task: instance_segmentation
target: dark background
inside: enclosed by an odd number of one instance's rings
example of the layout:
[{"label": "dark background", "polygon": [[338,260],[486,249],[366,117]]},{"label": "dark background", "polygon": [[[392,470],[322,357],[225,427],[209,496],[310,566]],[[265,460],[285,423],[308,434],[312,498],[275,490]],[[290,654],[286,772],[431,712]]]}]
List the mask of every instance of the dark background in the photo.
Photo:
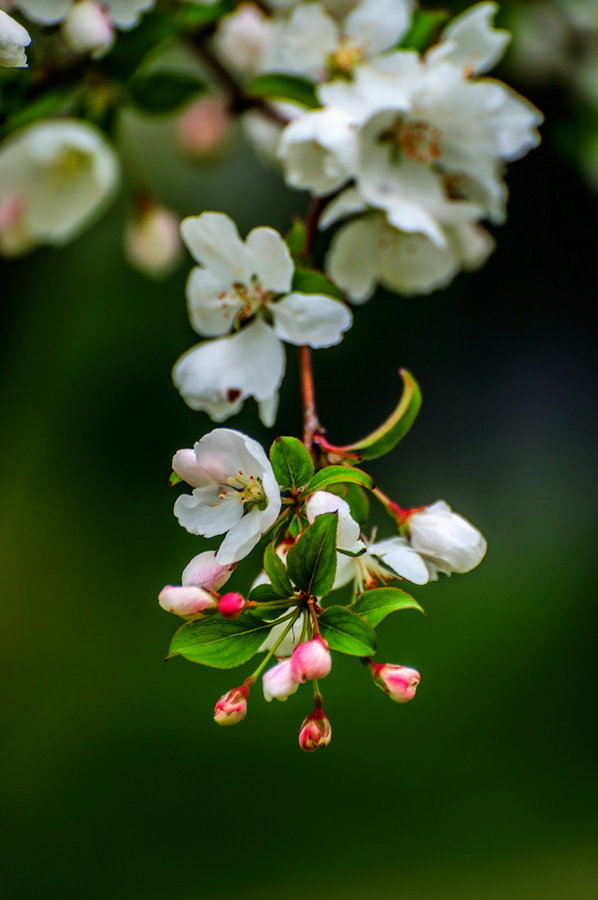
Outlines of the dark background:
[{"label": "dark background", "polygon": [[[532,95],[548,117],[543,146],[510,169],[510,214],[488,266],[429,298],[379,296],[356,312],[356,325],[340,347],[316,354],[320,414],[333,440],[351,439],[378,423],[395,403],[398,365],[410,367],[422,385],[425,404],[414,430],[393,454],[370,469],[404,506],[445,498],[489,537],[489,555],[478,571],[414,590],[429,618],[408,613],[389,619],[381,628],[381,658],[418,667],[423,681],[415,703],[392,705],[354,660],[340,657],[324,687],[335,738],[327,751],[307,756],[297,748],[296,731],[310,703],[303,691],[283,703],[266,705],[257,690],[245,724],[220,730],[210,720],[214,699],[246,675],[204,669],[183,661],[161,662],[176,621],[157,607],[156,594],[204,544],[181,530],[171,513],[173,494],[166,485],[171,454],[213,427],[206,418],[187,409],[170,384],[170,365],[195,340],[184,311],[184,283],[190,259],[171,280],[155,285],[125,267],[120,254],[122,203],[66,250],[45,250],[2,266],[2,615],[0,661],[5,706],[2,717],[2,805],[6,822],[0,880],[1,898],[235,898],[370,897],[418,900],[589,899],[598,896],[596,799],[594,461],[596,371],[591,316],[595,300],[595,199],[573,165],[557,152],[553,131],[568,115],[567,96],[555,88]],[[179,160],[166,123],[143,125],[141,141],[158,195],[185,215],[214,207],[234,215],[243,231],[259,223],[284,229],[304,203],[234,141],[222,159],[199,171]],[[295,356],[290,347],[277,433],[297,433],[300,425]],[[243,414],[227,423],[269,442],[249,403]],[[232,583],[243,587],[257,563],[249,562]]]}]

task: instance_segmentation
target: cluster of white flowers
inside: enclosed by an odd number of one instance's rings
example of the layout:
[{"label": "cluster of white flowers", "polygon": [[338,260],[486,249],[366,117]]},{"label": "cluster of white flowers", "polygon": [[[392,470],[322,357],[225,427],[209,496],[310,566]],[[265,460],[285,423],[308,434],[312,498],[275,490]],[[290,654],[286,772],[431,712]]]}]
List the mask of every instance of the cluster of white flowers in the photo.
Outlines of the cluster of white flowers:
[{"label": "cluster of white flowers", "polygon": [[269,18],[253,7],[242,8],[222,23],[217,43],[224,58],[243,60],[247,71],[277,71],[306,75],[318,82],[320,108],[304,112],[286,103],[283,111],[291,120],[274,141],[287,184],[331,198],[321,222],[323,228],[350,218],[336,233],[327,261],[328,272],[356,303],[370,298],[377,282],[403,294],[427,293],[448,283],[458,271],[483,265],[493,248],[493,240],[480,223],[486,218],[495,223],[504,221],[507,193],[503,178],[505,163],[519,158],[537,144],[541,115],[533,106],[502,83],[481,76],[495,65],[506,49],[510,34],[491,26],[497,4],[481,2],[451,22],[423,57],[413,50],[395,49],[409,28],[412,4],[406,0],[366,0],[348,4],[305,2]]},{"label": "cluster of white flowers", "polygon": [[174,366],[174,382],[187,403],[194,409],[207,411],[213,420],[220,422],[237,412],[247,397],[254,397],[258,404],[261,418],[266,425],[272,425],[276,416],[279,388],[285,369],[284,342],[316,348],[328,347],[338,343],[352,322],[351,313],[343,303],[327,295],[292,290],[294,266],[288,247],[278,232],[268,227],[254,228],[243,242],[233,221],[224,214],[206,212],[199,216],[185,219],[181,227],[183,239],[199,265],[192,270],[186,285],[190,322],[199,334],[216,339],[204,342],[185,353]]}]

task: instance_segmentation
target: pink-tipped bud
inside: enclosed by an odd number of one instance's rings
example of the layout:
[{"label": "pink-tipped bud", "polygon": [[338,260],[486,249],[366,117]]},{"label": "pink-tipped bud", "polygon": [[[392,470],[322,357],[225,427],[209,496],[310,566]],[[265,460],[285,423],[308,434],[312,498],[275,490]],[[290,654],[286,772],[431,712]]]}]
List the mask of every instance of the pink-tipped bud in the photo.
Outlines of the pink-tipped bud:
[{"label": "pink-tipped bud", "polygon": [[170,210],[151,201],[142,200],[136,213],[126,225],[124,236],[124,253],[130,265],[148,277],[158,279],[168,276],[176,267],[181,257],[182,249],[179,226],[180,222],[179,217]]},{"label": "pink-tipped bud", "polygon": [[232,592],[221,596],[218,604],[219,612],[223,617],[230,618],[236,618],[242,611],[246,604],[246,600],[241,594]]},{"label": "pink-tipped bud", "polygon": [[158,597],[159,605],[164,609],[177,615],[184,617],[196,615],[216,606],[216,601],[212,595],[201,588],[194,586],[173,586],[167,585],[161,591]]},{"label": "pink-tipped bud", "polygon": [[332,663],[331,656],[327,643],[320,635],[316,635],[312,640],[299,644],[293,652],[291,659],[291,673],[294,680],[300,683],[309,680],[321,679],[329,674]]},{"label": "pink-tipped bud", "polygon": [[236,564],[221,565],[215,561],[216,551],[204,551],[192,559],[183,572],[182,581],[182,586],[195,586],[211,591],[218,591],[223,584],[227,581],[235,568]]},{"label": "pink-tipped bud", "polygon": [[207,97],[192,104],[182,113],[177,124],[177,135],[180,146],[189,154],[199,159],[207,157],[217,152],[224,142],[228,134],[230,125],[230,117],[226,104],[221,98],[213,97]]},{"label": "pink-tipped bud", "polygon": [[206,486],[213,481],[203,467],[198,463],[194,449],[180,449],[174,455],[172,461],[172,467],[174,472],[184,481],[192,487],[197,487]]},{"label": "pink-tipped bud", "polygon": [[247,711],[247,701],[249,693],[249,687],[246,684],[230,690],[217,701],[214,708],[214,720],[218,725],[225,726],[236,724],[240,722],[245,718]]},{"label": "pink-tipped bud", "polygon": [[330,723],[322,709],[316,707],[304,721],[299,732],[299,744],[302,750],[308,752],[312,752],[329,744],[331,740],[332,731]]},{"label": "pink-tipped bud", "polygon": [[77,0],[69,9],[62,23],[62,34],[66,44],[76,53],[88,53],[98,57],[112,45],[114,38],[114,28],[110,16],[103,5],[95,0]]},{"label": "pink-tipped bud", "polygon": [[293,679],[291,669],[292,664],[290,659],[286,659],[266,671],[263,676],[263,690],[265,699],[269,702],[273,699],[281,701],[285,701],[289,696],[297,691],[299,684]]},{"label": "pink-tipped bud", "polygon": [[394,702],[403,703],[410,701],[415,696],[421,677],[418,671],[412,668],[398,665],[387,664],[381,665],[370,663],[375,684],[383,690]]}]

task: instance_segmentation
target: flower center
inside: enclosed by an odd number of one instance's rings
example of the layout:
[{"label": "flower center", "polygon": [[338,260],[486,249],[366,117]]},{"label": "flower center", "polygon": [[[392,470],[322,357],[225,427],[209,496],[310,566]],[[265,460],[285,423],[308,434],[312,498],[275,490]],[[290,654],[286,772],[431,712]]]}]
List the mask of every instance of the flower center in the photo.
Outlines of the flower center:
[{"label": "flower center", "polygon": [[239,325],[253,316],[258,310],[267,306],[273,300],[273,294],[262,287],[262,286],[256,275],[252,275],[249,285],[239,282],[235,282],[232,286],[237,296],[241,301],[243,305],[237,316],[237,321]]},{"label": "flower center", "polygon": [[441,158],[440,142],[442,137],[442,133],[425,121],[397,118],[379,137],[379,143],[388,144],[390,148],[391,158],[394,163],[398,163],[402,157],[425,164],[429,164]]},{"label": "flower center", "polygon": [[336,50],[329,54],[326,63],[327,69],[330,77],[350,78],[355,67],[363,61],[365,55],[366,49],[365,45],[359,43],[349,36],[344,36]]},{"label": "flower center", "polygon": [[[262,510],[267,506],[267,500],[261,479],[253,474],[247,474],[239,470],[235,475],[227,478],[226,485],[236,493],[238,502],[243,503],[247,512],[256,507]],[[228,493],[225,488],[221,494],[221,498]]]},{"label": "flower center", "polygon": [[368,553],[366,553],[361,556],[355,558],[356,568],[357,569],[355,578],[357,587],[359,593],[377,587],[380,583],[384,583],[396,579],[396,575],[388,570],[384,565]]}]

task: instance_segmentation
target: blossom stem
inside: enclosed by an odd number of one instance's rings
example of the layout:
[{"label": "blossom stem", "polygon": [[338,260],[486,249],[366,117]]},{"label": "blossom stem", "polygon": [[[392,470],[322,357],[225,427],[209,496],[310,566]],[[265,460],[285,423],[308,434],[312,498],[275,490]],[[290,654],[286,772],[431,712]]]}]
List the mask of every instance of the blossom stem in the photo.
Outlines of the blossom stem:
[{"label": "blossom stem", "polygon": [[400,527],[404,523],[405,517],[405,511],[395,502],[379,488],[376,486],[371,491],[383,505],[388,513],[397,523]]},{"label": "blossom stem", "polygon": [[286,637],[299,616],[300,611],[297,611],[289,616],[290,620],[283,632],[273,646],[268,652],[260,664],[252,674],[248,677],[247,682],[254,683],[273,656],[275,655],[276,651]]},{"label": "blossom stem", "polygon": [[311,347],[304,345],[299,347],[299,355],[301,375],[301,385],[303,404],[303,422],[304,442],[308,449],[312,448],[314,444],[314,437],[320,427],[315,402],[315,393]]}]

